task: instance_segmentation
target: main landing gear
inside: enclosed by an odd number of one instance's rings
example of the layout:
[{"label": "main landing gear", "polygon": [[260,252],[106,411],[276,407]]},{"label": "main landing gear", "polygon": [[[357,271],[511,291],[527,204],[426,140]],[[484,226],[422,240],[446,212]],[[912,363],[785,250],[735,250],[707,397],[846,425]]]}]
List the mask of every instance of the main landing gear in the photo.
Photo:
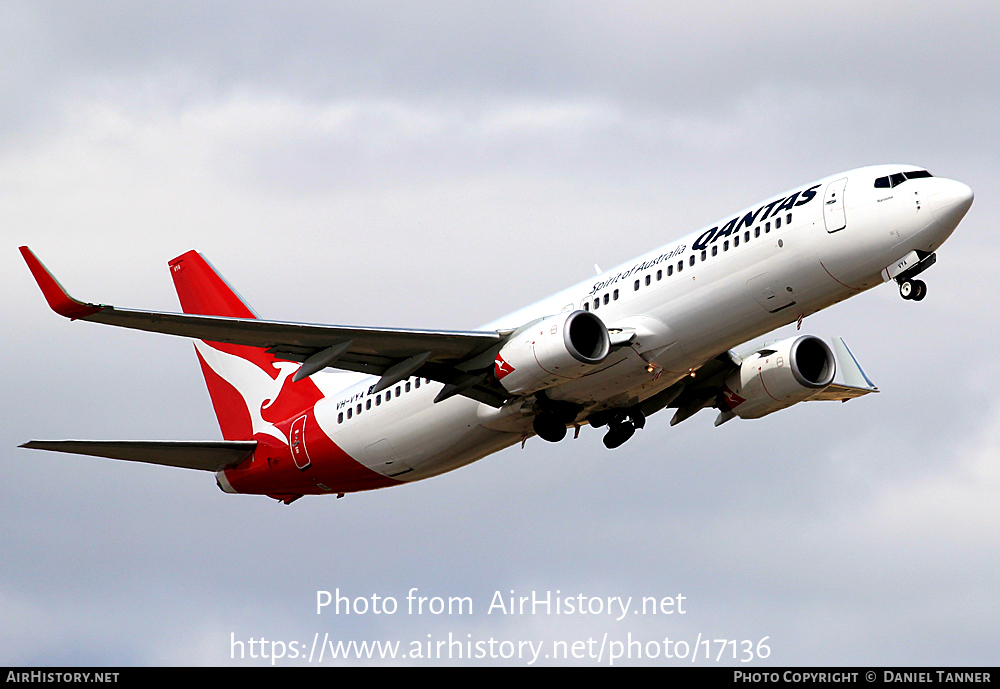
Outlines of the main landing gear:
[{"label": "main landing gear", "polygon": [[537,394],[536,402],[541,411],[533,418],[533,429],[538,436],[549,442],[558,442],[565,438],[567,431],[567,425],[574,423],[581,408],[581,406],[563,401],[550,400],[543,391]]},{"label": "main landing gear", "polygon": [[645,425],[645,415],[636,407],[628,409],[609,410],[592,415],[588,420],[592,426],[599,427],[608,424],[608,430],[603,439],[605,446],[609,449],[614,449],[622,445],[634,435],[636,429],[642,429]]},{"label": "main landing gear", "polygon": [[[627,409],[610,409],[592,414],[587,419],[591,426],[597,428],[607,425],[608,430],[603,439],[605,446],[610,449],[619,447],[631,438],[637,429],[645,427],[645,416],[637,406]],[[533,418],[533,431],[541,438],[549,442],[558,442],[565,438],[567,431],[567,424],[573,423],[580,408],[564,403],[557,403],[545,399],[543,410]]]},{"label": "main landing gear", "polygon": [[899,289],[901,297],[906,300],[921,301],[926,295],[927,289],[926,285],[923,281],[915,279],[905,279],[899,283]]},{"label": "main landing gear", "polygon": [[543,439],[549,442],[559,442],[566,436],[567,428],[563,420],[559,415],[549,412],[543,412],[534,417],[533,424],[533,428],[536,434]]}]

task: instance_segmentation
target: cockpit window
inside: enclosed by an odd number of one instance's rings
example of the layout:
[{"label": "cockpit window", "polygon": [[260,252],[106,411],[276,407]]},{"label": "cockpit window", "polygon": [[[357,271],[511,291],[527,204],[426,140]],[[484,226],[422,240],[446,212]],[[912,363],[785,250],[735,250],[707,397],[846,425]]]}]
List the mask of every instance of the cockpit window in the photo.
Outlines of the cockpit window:
[{"label": "cockpit window", "polygon": [[890,176],[882,177],[875,179],[874,188],[892,188],[901,184],[910,179],[934,177],[932,174],[925,170],[918,170],[904,173],[897,173]]}]

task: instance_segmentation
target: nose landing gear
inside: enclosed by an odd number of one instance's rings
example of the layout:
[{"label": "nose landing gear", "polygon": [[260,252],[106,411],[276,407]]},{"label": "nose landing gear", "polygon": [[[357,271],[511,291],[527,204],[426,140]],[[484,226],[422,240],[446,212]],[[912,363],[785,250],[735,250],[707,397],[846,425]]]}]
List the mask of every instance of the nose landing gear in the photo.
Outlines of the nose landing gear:
[{"label": "nose landing gear", "polygon": [[901,297],[906,300],[921,301],[926,295],[927,290],[926,285],[923,281],[914,279],[905,279],[899,283],[899,288]]},{"label": "nose landing gear", "polygon": [[892,265],[883,270],[883,276],[885,280],[894,279],[898,284],[901,297],[906,300],[921,301],[926,296],[927,288],[925,283],[915,278],[936,263],[936,254],[924,252],[919,250],[914,250]]}]

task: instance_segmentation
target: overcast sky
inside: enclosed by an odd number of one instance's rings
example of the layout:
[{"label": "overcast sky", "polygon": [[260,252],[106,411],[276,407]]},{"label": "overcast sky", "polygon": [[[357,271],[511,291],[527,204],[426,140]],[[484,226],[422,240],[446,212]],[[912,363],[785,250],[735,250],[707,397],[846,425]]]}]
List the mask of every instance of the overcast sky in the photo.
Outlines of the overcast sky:
[{"label": "overcast sky", "polygon": [[[997,3],[756,3],[568,2],[0,2],[0,317],[7,360],[0,431],[0,664],[227,664],[234,638],[311,641],[316,633],[357,640],[534,640],[705,638],[768,641],[771,664],[996,664],[1000,625],[1000,407],[996,401],[998,308],[990,276],[997,275],[998,83]],[[469,329],[606,268],[787,188],[852,167],[889,162],[913,164],[972,185],[977,201],[926,277],[926,300],[906,303],[887,285],[805,319],[803,332],[843,336],[882,392],[847,404],[807,403],[761,419],[713,427],[711,411],[671,428],[668,413],[653,416],[624,448],[608,453],[594,428],[556,445],[533,439],[450,474],[400,488],[281,505],[264,497],[224,495],[207,473],[15,449],[33,438],[213,439],[220,435],[190,342],[63,320],[48,310],[16,248],[28,243],[77,298],[139,308],[178,309],[165,262],[194,247],[203,252],[263,317],[339,324]],[[685,595],[684,616],[487,616],[497,590],[632,597]],[[315,615],[315,591],[336,589],[353,596],[471,596],[474,615]]]}]

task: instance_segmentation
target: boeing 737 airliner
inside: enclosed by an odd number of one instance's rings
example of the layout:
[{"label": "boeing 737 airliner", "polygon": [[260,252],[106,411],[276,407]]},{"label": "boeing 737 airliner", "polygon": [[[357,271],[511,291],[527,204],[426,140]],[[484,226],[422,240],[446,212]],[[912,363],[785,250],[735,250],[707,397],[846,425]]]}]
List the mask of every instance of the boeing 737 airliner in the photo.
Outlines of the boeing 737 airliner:
[{"label": "boeing 737 airliner", "polygon": [[[881,165],[837,174],[784,192],[473,331],[434,331],[313,325],[261,320],[199,252],[191,251],[168,262],[183,313],[147,312],[81,302],[71,298],[26,246],[20,250],[52,310],[69,318],[192,338],[225,441],[31,441],[21,446],[213,471],[223,492],[262,494],[289,503],[304,495],[337,494],[392,486],[442,474],[527,439],[532,434],[555,443],[582,426],[605,427],[604,444],[610,449],[624,444],[657,410],[676,408],[671,426],[707,407],[718,408],[717,425],[734,418],[755,419],[806,400],[845,400],[876,391],[842,339],[825,340],[805,334],[742,351],[740,345],[880,284],[895,281],[903,299],[920,301],[928,288],[916,277],[936,262],[936,250],[950,236],[973,203],[971,188],[908,165]],[[327,367],[362,373],[348,389],[331,387]],[[842,382],[833,382],[839,365]]]}]

